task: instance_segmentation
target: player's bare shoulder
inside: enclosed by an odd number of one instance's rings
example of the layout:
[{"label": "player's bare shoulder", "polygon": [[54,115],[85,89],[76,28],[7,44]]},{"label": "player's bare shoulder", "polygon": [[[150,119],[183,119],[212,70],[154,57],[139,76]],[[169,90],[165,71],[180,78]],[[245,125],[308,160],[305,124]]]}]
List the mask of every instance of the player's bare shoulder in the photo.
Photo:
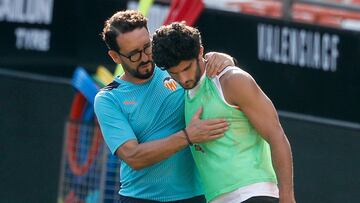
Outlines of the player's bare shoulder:
[{"label": "player's bare shoulder", "polygon": [[230,88],[230,89],[235,88],[241,88],[241,87],[250,85],[255,82],[251,75],[244,70],[238,67],[232,66],[234,67],[230,67],[220,78],[220,82],[223,87]]},{"label": "player's bare shoulder", "polygon": [[242,69],[240,68],[232,68],[225,73],[224,73],[220,79],[220,81],[225,99],[230,103],[234,105],[238,106],[241,108],[245,104],[247,104],[249,99],[254,98],[254,95],[258,95],[259,92],[261,92],[260,89],[251,75]]}]

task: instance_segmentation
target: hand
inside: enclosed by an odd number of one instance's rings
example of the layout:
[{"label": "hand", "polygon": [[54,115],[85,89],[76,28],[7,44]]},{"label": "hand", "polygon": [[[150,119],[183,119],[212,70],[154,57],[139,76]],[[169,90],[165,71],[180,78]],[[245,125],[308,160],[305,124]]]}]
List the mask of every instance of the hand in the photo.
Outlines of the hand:
[{"label": "hand", "polygon": [[223,69],[224,69],[229,66],[234,66],[235,64],[232,57],[229,55],[222,53],[214,52],[210,52],[206,54],[205,53],[206,66],[205,64],[206,72],[207,76],[212,77],[216,76],[219,73],[223,71]]},{"label": "hand", "polygon": [[189,124],[186,128],[186,130],[188,133],[190,141],[195,144],[196,143],[201,143],[216,139],[221,137],[224,136],[225,131],[228,129],[228,124],[226,120],[224,119],[215,119],[201,120],[200,118],[202,111],[202,107],[199,107],[199,108],[192,118]]}]

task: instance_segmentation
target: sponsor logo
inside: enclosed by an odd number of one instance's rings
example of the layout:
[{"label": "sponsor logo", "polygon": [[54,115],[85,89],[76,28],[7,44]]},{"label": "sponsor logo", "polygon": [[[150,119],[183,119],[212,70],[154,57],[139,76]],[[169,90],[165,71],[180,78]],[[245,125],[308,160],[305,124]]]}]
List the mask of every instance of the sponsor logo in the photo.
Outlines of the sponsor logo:
[{"label": "sponsor logo", "polygon": [[136,104],[136,102],[134,101],[124,101],[123,104],[127,105]]}]

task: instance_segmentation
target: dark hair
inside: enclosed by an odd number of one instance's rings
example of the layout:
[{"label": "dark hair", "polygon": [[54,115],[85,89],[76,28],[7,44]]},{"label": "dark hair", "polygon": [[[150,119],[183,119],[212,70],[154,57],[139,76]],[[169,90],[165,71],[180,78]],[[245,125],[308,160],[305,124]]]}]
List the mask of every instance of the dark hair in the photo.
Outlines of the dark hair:
[{"label": "dark hair", "polygon": [[133,10],[128,10],[124,11],[120,11],[116,13],[107,20],[105,22],[103,30],[101,34],[102,38],[110,50],[119,51],[120,49],[116,41],[117,36],[120,34],[129,32],[134,30],[138,28],[143,28],[144,26],[147,30],[147,19],[144,15],[137,11]]},{"label": "dark hair", "polygon": [[193,59],[197,57],[199,53],[201,44],[201,36],[199,31],[195,28],[191,27],[179,22],[176,22],[166,26],[163,26],[156,30],[153,39],[153,59],[156,65],[164,70],[177,65],[184,60],[189,60]]}]

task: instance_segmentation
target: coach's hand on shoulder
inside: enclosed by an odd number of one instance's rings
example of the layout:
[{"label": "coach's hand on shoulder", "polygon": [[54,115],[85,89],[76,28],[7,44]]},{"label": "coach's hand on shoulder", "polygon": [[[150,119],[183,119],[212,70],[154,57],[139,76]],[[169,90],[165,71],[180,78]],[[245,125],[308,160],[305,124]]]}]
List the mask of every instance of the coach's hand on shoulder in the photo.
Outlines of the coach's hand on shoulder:
[{"label": "coach's hand on shoulder", "polygon": [[201,143],[216,139],[221,137],[224,136],[225,131],[228,129],[228,122],[224,119],[215,119],[201,120],[200,118],[202,111],[202,107],[199,107],[199,108],[192,118],[189,124],[186,128],[191,143]]},{"label": "coach's hand on shoulder", "polygon": [[210,52],[206,54],[205,55],[206,65],[205,65],[207,77],[213,77],[217,75],[219,73],[223,71],[226,67],[230,66],[234,66],[235,64],[232,57],[229,55],[224,53],[214,52]]}]

